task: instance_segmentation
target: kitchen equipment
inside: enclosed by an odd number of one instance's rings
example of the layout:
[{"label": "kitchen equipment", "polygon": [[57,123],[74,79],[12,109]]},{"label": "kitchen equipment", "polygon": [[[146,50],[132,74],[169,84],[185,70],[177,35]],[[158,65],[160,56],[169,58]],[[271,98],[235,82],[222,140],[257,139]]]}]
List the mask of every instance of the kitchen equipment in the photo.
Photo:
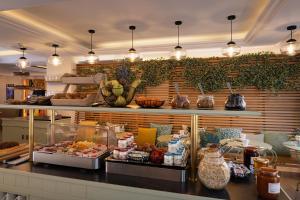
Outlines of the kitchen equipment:
[{"label": "kitchen equipment", "polygon": [[245,110],[246,108],[246,104],[244,96],[241,95],[237,93],[233,93],[233,91],[229,82],[227,82],[227,87],[228,87],[230,91],[230,95],[228,96],[226,101],[225,104],[225,109],[228,110]]}]

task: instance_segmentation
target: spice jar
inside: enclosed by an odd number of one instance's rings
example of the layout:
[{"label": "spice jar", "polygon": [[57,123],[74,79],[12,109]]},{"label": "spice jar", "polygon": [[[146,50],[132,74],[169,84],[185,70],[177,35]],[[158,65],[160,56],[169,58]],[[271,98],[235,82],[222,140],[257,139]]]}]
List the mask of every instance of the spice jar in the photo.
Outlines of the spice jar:
[{"label": "spice jar", "polygon": [[204,153],[204,157],[201,161],[198,168],[198,175],[200,180],[207,188],[214,189],[221,189],[225,187],[229,181],[230,179],[230,170],[222,155],[216,147],[209,147]]},{"label": "spice jar", "polygon": [[202,108],[207,109],[212,109],[214,106],[214,97],[212,96],[199,95],[197,101],[197,106],[200,110],[201,108],[204,109]]},{"label": "spice jar", "polygon": [[246,147],[244,150],[244,165],[248,168],[249,168],[252,173],[254,172],[254,166],[253,168],[254,163],[253,159],[254,157],[258,157],[259,155],[258,149],[255,147]]},{"label": "spice jar", "polygon": [[259,171],[257,175],[257,187],[258,195],[264,199],[271,200],[277,199],[280,193],[280,176],[278,175],[278,171],[275,169],[266,167],[262,167]]},{"label": "spice jar", "polygon": [[189,108],[190,104],[190,102],[187,95],[177,95],[172,99],[171,104],[172,108],[185,108],[185,109]]}]

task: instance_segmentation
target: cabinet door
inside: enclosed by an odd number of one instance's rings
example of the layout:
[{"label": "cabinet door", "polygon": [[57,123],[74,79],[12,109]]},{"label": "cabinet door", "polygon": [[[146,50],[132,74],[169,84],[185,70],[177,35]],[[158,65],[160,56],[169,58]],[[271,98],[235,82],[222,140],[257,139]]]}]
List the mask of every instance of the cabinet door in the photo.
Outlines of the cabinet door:
[{"label": "cabinet door", "polygon": [[16,127],[4,126],[2,130],[2,141],[15,141],[20,143],[24,143],[24,139],[26,139],[26,136],[24,136],[28,133],[28,129],[27,132],[22,128],[20,127]]}]

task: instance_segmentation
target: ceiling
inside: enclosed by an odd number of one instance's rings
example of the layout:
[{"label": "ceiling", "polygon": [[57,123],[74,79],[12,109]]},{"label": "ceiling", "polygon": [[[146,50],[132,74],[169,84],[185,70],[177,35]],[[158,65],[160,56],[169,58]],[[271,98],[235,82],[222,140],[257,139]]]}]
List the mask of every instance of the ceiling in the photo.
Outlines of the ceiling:
[{"label": "ceiling", "polygon": [[300,25],[299,0],[228,0],[224,1],[216,0],[127,0],[8,0],[0,2],[0,66],[0,74],[3,67],[8,68],[14,64],[20,53],[18,49],[20,43],[29,48],[28,55],[34,65],[46,65],[47,57],[52,54],[51,43],[55,42],[62,46],[58,52],[64,56],[76,57],[87,54],[89,46],[89,35],[87,30],[92,28],[96,30],[94,40],[97,55],[114,55],[126,53],[131,44],[131,34],[128,28],[129,25],[136,25],[135,37],[135,48],[140,52],[171,51],[176,43],[176,28],[174,24],[174,20],[183,20],[181,31],[181,45],[186,49],[194,49],[221,48],[229,39],[230,26],[226,19],[227,15],[234,14],[238,17],[234,22],[233,27],[234,33],[233,37],[236,42],[243,47],[276,45],[280,42],[285,41],[288,36],[286,26],[290,24]]}]

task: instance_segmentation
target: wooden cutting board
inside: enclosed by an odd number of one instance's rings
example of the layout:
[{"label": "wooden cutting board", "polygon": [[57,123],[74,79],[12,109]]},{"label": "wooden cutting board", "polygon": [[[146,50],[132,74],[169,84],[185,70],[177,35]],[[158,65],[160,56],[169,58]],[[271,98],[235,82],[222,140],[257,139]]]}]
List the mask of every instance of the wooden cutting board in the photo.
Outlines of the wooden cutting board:
[{"label": "wooden cutting board", "polygon": [[1,150],[0,151],[0,161],[6,160],[17,157],[20,155],[25,154],[23,153],[28,153],[29,149],[29,145],[27,144],[20,144],[20,145],[13,147]]}]

